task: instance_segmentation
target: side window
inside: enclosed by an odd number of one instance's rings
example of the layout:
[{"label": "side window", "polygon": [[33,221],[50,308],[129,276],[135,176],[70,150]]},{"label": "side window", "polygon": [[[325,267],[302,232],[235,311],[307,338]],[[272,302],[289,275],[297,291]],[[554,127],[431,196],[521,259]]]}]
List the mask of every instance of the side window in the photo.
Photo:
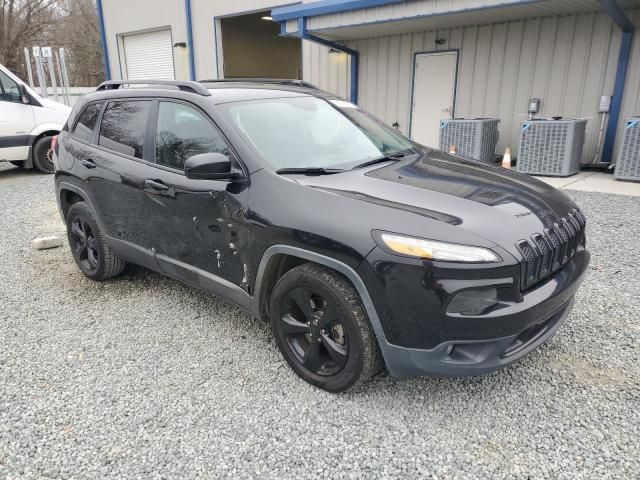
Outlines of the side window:
[{"label": "side window", "polygon": [[72,134],[80,140],[87,142],[91,141],[92,134],[94,129],[102,106],[102,102],[95,103],[92,103],[86,106],[79,116]]},{"label": "side window", "polygon": [[222,136],[209,119],[195,109],[182,104],[170,102],[160,102],[159,106],[155,146],[157,164],[183,170],[186,159],[198,154],[215,152],[230,156],[230,151]]},{"label": "side window", "polygon": [[0,71],[0,101],[6,101],[13,102],[22,103],[19,89],[17,83],[8,76],[4,72]]},{"label": "side window", "polygon": [[98,144],[106,148],[123,154],[142,159],[145,133],[152,101],[130,101],[114,101],[109,103],[102,117]]}]

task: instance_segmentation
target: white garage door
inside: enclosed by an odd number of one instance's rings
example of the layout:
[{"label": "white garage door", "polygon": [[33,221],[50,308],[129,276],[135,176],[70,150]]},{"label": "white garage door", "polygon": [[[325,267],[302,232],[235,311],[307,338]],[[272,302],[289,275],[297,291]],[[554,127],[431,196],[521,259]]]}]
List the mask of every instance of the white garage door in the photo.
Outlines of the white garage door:
[{"label": "white garage door", "polygon": [[169,29],[140,34],[127,35],[123,37],[124,50],[126,66],[126,76],[128,80],[145,79],[154,79],[175,80],[174,70],[173,53],[171,39],[171,33]]}]

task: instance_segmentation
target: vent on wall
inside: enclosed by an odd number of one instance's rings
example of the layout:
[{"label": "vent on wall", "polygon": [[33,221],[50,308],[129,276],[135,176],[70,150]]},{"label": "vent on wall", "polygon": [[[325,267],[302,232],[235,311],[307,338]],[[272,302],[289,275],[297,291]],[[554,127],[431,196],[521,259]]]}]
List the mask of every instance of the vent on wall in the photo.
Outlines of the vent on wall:
[{"label": "vent on wall", "polygon": [[629,180],[640,181],[640,117],[626,119],[622,143],[615,166],[614,177],[621,180]]},{"label": "vent on wall", "polygon": [[498,139],[498,119],[484,118],[476,119],[448,119],[440,121],[439,148],[447,152],[451,146],[455,146],[457,155],[468,158],[491,164],[495,164],[495,150]]},{"label": "vent on wall", "polygon": [[586,119],[563,119],[558,120],[546,119],[536,119],[523,122],[520,133],[520,143],[517,164],[517,170],[524,173],[554,176],[570,176],[580,171],[582,152],[585,136]]}]

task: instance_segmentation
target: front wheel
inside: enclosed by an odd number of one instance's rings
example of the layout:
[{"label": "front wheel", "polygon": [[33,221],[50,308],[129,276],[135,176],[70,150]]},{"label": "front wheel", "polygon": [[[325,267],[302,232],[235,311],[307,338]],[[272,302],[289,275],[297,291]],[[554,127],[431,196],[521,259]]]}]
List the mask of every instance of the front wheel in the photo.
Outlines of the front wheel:
[{"label": "front wheel", "polygon": [[273,333],[279,348],[290,367],[307,382],[331,392],[342,392],[371,378],[381,367],[381,355],[374,335],[356,290],[345,278],[325,267],[309,263],[294,268],[280,278],[273,290],[270,306],[270,319]]}]

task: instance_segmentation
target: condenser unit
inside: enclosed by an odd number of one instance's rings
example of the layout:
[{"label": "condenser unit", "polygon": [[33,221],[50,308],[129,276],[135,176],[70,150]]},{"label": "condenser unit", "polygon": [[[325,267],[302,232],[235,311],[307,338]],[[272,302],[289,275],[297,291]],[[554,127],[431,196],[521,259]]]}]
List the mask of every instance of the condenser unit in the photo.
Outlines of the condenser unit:
[{"label": "condenser unit", "polygon": [[570,176],[580,171],[582,153],[585,136],[586,119],[575,119],[561,118],[556,120],[552,119],[535,119],[526,121],[522,123],[520,134],[520,143],[517,161],[517,171],[525,173],[552,176]]},{"label": "condenser unit", "polygon": [[486,118],[478,118],[476,119],[451,119],[441,120],[440,124],[439,145],[441,150],[449,151],[452,145],[455,146],[456,155],[477,160],[486,163],[495,164],[495,151],[498,138],[498,119]]},{"label": "condenser unit", "polygon": [[626,119],[622,143],[615,166],[614,177],[621,180],[629,180],[640,181],[640,117]]}]

